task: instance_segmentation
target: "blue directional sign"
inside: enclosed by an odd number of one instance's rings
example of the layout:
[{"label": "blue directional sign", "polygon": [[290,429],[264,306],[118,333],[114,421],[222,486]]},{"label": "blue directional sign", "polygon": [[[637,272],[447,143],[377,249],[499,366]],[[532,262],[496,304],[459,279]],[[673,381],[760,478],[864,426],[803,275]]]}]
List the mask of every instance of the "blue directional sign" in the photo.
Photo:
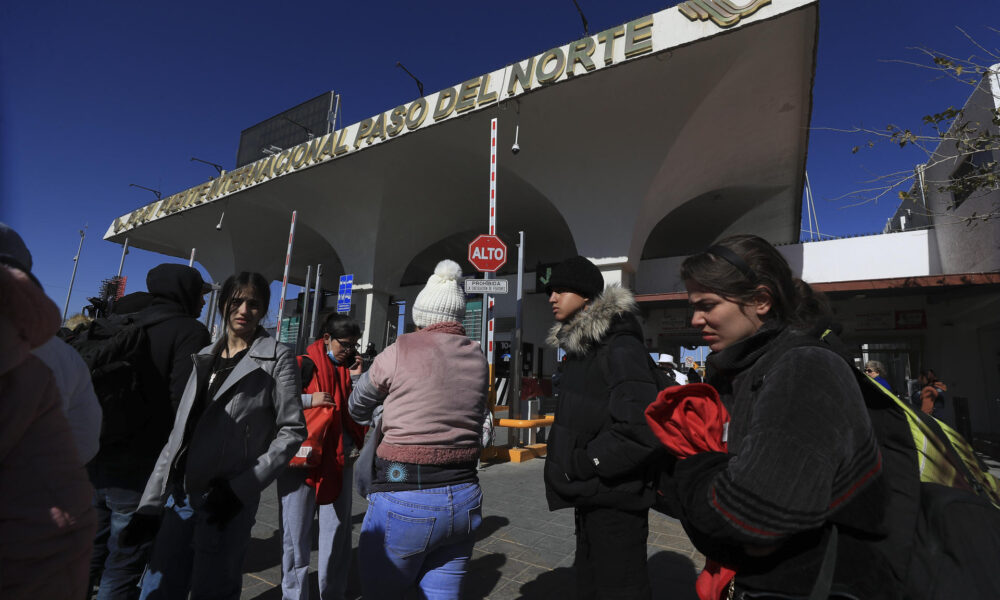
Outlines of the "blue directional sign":
[{"label": "blue directional sign", "polygon": [[350,311],[351,303],[351,298],[353,283],[353,274],[347,274],[340,277],[338,290],[337,305],[336,309],[338,313],[347,313]]}]

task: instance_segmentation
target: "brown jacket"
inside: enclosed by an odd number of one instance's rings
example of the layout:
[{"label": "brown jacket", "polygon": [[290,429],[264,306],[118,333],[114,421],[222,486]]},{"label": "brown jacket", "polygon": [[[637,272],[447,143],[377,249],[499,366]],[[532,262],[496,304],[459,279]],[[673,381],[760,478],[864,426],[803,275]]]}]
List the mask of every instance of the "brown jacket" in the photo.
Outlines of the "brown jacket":
[{"label": "brown jacket", "polygon": [[90,553],[97,520],[92,503],[93,491],[75,445],[69,423],[62,411],[59,392],[51,371],[28,351],[54,334],[59,325],[59,310],[23,272],[0,265],[0,287],[4,300],[0,305],[0,598],[7,600],[36,599],[71,600],[85,596]]}]

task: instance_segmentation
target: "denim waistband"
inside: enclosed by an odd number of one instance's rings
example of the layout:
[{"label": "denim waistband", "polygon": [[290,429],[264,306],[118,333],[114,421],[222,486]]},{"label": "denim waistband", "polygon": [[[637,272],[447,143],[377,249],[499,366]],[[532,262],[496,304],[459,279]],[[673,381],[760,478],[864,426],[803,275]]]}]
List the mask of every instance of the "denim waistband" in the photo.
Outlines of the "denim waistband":
[{"label": "denim waistband", "polygon": [[396,492],[389,492],[392,493],[408,493],[431,494],[446,494],[458,492],[479,485],[477,482],[467,482],[463,483],[432,488],[405,490],[400,490]]}]

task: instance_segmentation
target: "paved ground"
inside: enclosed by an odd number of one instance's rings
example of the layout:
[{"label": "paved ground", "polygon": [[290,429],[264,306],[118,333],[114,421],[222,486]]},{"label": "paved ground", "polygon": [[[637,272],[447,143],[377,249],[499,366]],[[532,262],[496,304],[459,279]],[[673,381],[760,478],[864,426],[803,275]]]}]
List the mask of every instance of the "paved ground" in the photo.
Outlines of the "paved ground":
[{"label": "paved ground", "polygon": [[[484,492],[483,522],[470,567],[465,597],[478,600],[571,598],[573,581],[572,563],[574,548],[572,511],[549,512],[545,504],[542,479],[543,458],[520,464],[504,463],[484,466],[479,475]],[[692,546],[676,521],[652,512],[650,519],[649,554],[649,570],[655,597],[676,600],[695,600],[694,579],[704,560]],[[276,492],[273,486],[263,495],[245,566],[243,599],[280,600],[280,568],[281,552]],[[355,495],[352,520],[355,557],[359,532],[366,506],[365,500]],[[352,564],[351,580],[348,587],[348,599],[361,598],[356,566]],[[311,575],[313,591],[312,598],[316,598],[316,576],[314,571]]]}]

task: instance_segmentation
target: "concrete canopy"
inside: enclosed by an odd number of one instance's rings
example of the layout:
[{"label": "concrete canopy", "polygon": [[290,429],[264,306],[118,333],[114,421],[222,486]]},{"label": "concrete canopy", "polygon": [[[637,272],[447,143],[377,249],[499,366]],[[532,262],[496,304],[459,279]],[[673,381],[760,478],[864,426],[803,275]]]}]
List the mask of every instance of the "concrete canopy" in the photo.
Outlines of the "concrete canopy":
[{"label": "concrete canopy", "polygon": [[[174,256],[185,256],[196,246],[198,259],[217,280],[238,269],[254,269],[275,280],[281,276],[291,210],[299,211],[291,279],[301,283],[308,264],[322,263],[329,277],[346,271],[386,292],[424,281],[440,258],[455,258],[469,272],[465,248],[477,233],[487,233],[490,118],[498,117],[497,230],[513,253],[518,231],[526,231],[526,265],[556,261],[573,254],[609,259],[634,273],[640,260],[689,253],[726,234],[749,230],[776,242],[797,241],[817,32],[818,5],[806,0],[778,0],[725,31],[709,22],[690,22],[674,8],[655,14],[654,49],[649,53],[512,95],[499,91],[499,101],[354,151],[121,231],[109,230],[107,239]],[[509,152],[519,124],[520,154]],[[223,210],[226,216],[221,231],[215,229]]]}]

